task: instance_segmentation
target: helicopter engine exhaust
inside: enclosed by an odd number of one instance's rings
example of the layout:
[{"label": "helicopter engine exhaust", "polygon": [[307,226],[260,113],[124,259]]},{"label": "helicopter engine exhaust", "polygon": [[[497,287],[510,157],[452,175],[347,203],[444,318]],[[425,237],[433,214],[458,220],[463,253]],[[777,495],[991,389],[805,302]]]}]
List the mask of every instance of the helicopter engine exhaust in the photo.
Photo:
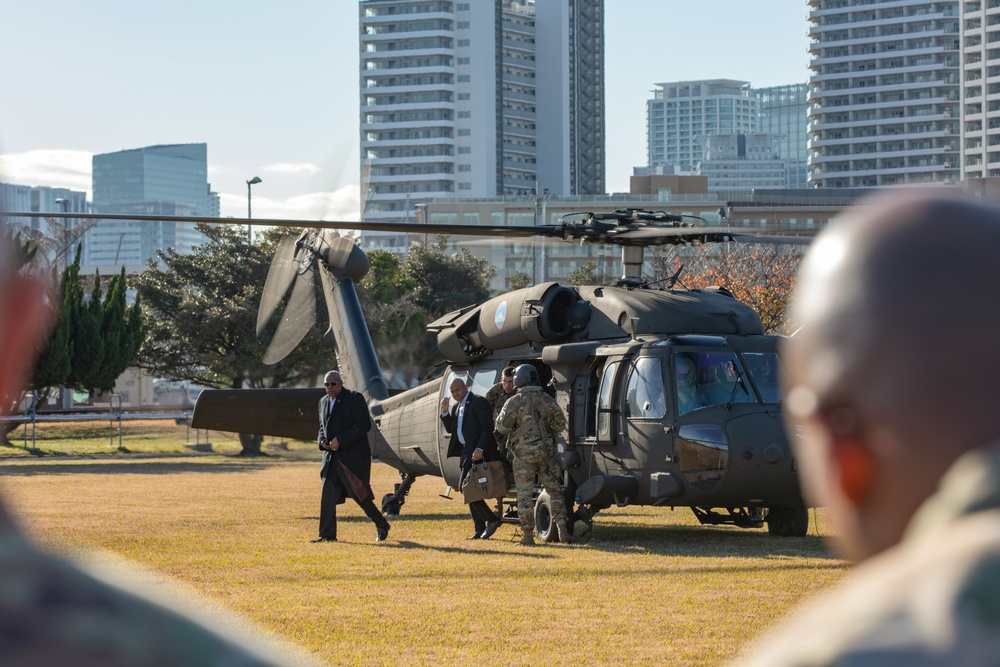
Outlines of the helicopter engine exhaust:
[{"label": "helicopter engine exhaust", "polygon": [[476,308],[450,313],[427,327],[438,330],[438,349],[444,357],[454,363],[470,361],[492,350],[504,349],[530,342],[548,343],[561,341],[586,327],[590,319],[590,304],[582,299],[576,289],[549,282],[499,295]]}]

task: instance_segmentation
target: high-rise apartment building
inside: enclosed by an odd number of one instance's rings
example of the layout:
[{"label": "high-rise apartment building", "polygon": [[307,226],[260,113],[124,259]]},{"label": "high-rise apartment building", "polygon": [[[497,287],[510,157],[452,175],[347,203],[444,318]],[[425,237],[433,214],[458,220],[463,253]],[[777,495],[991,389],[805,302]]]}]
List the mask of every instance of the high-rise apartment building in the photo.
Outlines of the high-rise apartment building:
[{"label": "high-rise apartment building", "polygon": [[538,125],[537,152],[538,180],[541,186],[553,193],[569,195],[597,195],[605,193],[605,90],[604,67],[604,0],[543,0],[534,4],[536,14],[537,50]]},{"label": "high-rise apartment building", "polygon": [[[212,195],[207,179],[207,144],[160,145],[93,156],[93,211],[97,213],[135,214],[207,217],[212,209]],[[172,248],[183,254],[204,241],[204,236],[191,225],[180,223],[103,220],[86,234],[84,262],[87,266],[114,267],[123,265],[141,267],[161,249]]]},{"label": "high-rise apartment building", "polygon": [[803,188],[808,186],[808,86],[804,83],[758,88],[753,88],[753,94],[757,101],[758,111],[758,132],[774,136],[777,141],[777,154],[783,162],[785,187],[794,188]]},{"label": "high-rise apartment building", "polygon": [[691,172],[704,155],[703,138],[713,134],[749,134],[757,130],[757,100],[751,93],[750,82],[725,79],[688,81],[657,84],[653,99],[647,100],[647,144],[649,165],[666,164],[675,166],[682,172]]},{"label": "high-rise apartment building", "polygon": [[1000,91],[1000,0],[966,0],[961,4],[962,58],[963,87],[962,102],[962,178],[1000,177]]},{"label": "high-rise apartment building", "polygon": [[956,183],[960,177],[960,119],[961,61],[959,1],[900,0],[876,3],[869,0],[808,0],[811,44],[810,180],[817,187],[863,187],[932,182]]},{"label": "high-rise apartment building", "polygon": [[747,190],[755,188],[788,188],[786,181],[786,163],[778,152],[779,136],[760,133],[740,134],[709,134],[703,138],[704,154],[697,166],[697,174],[707,177],[707,186],[709,193],[730,190]]},{"label": "high-rise apartment building", "polygon": [[548,0],[537,14],[535,2],[422,0],[360,0],[361,161],[365,220],[417,220],[418,204],[435,197],[534,195],[538,186],[560,194],[604,193],[603,58],[603,29],[603,0]]}]

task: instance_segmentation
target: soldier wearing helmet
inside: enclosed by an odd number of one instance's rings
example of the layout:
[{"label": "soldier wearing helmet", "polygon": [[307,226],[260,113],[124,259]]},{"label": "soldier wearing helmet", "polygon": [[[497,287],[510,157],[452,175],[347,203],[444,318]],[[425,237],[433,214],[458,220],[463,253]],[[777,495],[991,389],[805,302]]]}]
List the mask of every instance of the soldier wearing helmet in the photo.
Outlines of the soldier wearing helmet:
[{"label": "soldier wearing helmet", "polygon": [[556,462],[555,436],[566,428],[565,416],[555,400],[546,394],[541,387],[537,370],[531,364],[522,364],[515,369],[513,379],[519,392],[506,402],[499,415],[496,426],[499,433],[508,435],[507,446],[513,457],[513,469],[517,493],[518,512],[523,534],[522,545],[534,545],[533,480],[536,475],[551,499],[552,515],[561,542],[568,543],[570,538],[567,522],[567,511],[559,481],[559,471]]}]

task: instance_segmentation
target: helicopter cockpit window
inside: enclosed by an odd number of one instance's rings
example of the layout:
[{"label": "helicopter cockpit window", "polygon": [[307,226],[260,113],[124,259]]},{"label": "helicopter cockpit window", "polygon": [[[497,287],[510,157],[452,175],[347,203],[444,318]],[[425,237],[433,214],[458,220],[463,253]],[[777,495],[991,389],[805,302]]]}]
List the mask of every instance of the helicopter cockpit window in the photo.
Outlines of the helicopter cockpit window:
[{"label": "helicopter cockpit window", "polygon": [[679,414],[684,414],[693,410],[709,406],[756,402],[745,376],[745,371],[736,356],[730,352],[688,352],[677,354],[675,358],[675,377]]},{"label": "helicopter cockpit window", "polygon": [[611,407],[611,389],[615,374],[617,373],[618,361],[607,365],[601,378],[600,388],[598,393],[597,430],[597,434],[599,438],[606,439],[610,438],[611,425],[610,415]]},{"label": "helicopter cockpit window", "polygon": [[758,353],[750,353],[744,352],[743,356],[747,370],[752,378],[765,403],[779,403],[781,399],[778,377],[778,355],[772,352]]},{"label": "helicopter cockpit window", "polygon": [[659,357],[639,357],[630,371],[626,387],[625,416],[632,419],[660,419],[666,414],[666,403],[661,366]]}]

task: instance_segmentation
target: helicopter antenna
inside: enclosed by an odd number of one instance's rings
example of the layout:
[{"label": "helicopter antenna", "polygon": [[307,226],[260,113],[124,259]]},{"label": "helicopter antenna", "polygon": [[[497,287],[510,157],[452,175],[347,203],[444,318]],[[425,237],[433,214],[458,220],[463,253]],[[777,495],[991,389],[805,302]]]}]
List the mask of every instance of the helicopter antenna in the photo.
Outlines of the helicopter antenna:
[{"label": "helicopter antenna", "polygon": [[674,274],[667,279],[667,288],[672,289],[677,283],[682,272],[686,265],[682,263],[678,268]]}]

